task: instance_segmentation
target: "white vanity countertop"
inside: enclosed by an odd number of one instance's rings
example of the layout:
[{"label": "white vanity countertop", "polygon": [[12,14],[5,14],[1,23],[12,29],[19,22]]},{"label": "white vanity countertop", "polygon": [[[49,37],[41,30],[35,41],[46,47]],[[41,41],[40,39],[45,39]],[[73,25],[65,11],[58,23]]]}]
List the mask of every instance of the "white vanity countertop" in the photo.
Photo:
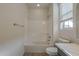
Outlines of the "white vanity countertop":
[{"label": "white vanity countertop", "polygon": [[55,43],[55,45],[67,55],[70,56],[79,56],[79,44],[73,43]]}]

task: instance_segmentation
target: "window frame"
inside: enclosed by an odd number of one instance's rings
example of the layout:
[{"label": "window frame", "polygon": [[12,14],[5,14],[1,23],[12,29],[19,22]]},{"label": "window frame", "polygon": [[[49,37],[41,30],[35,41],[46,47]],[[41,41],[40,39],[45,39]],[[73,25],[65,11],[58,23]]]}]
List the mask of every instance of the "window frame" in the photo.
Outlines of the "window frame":
[{"label": "window frame", "polygon": [[[59,30],[68,30],[74,28],[72,27],[65,28],[64,22],[65,23],[67,21],[68,21],[72,20],[73,23],[73,3],[72,6],[72,10],[71,10],[66,13],[62,15],[61,14],[62,10],[60,8],[60,4],[61,4],[63,3],[59,3],[58,5],[59,13],[58,11],[59,19]],[[61,20],[64,16],[69,14],[70,13],[72,12],[72,17],[66,18],[68,19]],[[63,23],[63,29],[61,29],[61,23]],[[73,27],[73,24],[72,25]],[[68,26],[69,26],[69,25],[68,24]]]}]

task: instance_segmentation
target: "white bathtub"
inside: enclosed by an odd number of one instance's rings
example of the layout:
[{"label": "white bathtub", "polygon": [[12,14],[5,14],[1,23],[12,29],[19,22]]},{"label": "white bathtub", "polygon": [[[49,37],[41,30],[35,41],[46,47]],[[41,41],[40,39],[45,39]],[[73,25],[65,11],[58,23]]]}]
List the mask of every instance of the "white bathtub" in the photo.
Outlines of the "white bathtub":
[{"label": "white bathtub", "polygon": [[34,53],[32,52],[36,53],[40,53],[45,52],[46,48],[50,45],[44,44],[34,44],[30,45],[25,45],[25,52],[31,52]]},{"label": "white bathtub", "polygon": [[12,41],[4,44],[2,45],[0,45],[0,56],[22,56],[24,53],[24,45],[22,40],[17,39],[17,40]]}]

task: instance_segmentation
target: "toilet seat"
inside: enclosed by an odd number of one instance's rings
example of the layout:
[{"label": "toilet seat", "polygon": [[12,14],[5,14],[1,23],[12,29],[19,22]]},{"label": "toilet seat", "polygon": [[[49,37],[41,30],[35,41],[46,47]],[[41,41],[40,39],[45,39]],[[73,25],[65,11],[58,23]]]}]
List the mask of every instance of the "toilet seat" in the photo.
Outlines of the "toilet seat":
[{"label": "toilet seat", "polygon": [[52,55],[57,55],[57,51],[58,52],[56,47],[48,47],[46,50],[47,54]]},{"label": "toilet seat", "polygon": [[57,48],[55,47],[49,47],[48,46],[47,51],[52,52],[57,52]]}]

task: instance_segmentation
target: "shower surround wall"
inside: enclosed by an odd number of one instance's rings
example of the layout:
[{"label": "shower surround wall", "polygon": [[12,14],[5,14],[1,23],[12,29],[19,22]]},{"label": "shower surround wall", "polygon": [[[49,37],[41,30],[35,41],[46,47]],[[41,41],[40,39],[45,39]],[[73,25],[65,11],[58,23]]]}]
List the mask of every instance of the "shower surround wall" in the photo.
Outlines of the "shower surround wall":
[{"label": "shower surround wall", "polygon": [[48,13],[47,9],[31,8],[29,8],[29,12],[28,21],[28,39],[26,44],[31,45],[37,45],[45,43],[46,44],[48,32],[47,23],[48,19],[47,21],[47,11]]},{"label": "shower surround wall", "polygon": [[[48,43],[48,38],[49,40],[52,40],[50,39],[52,38],[49,39],[49,35],[50,36],[52,37],[52,31],[51,33],[52,29],[52,23],[51,25],[52,19],[52,15],[50,13],[54,12],[50,9],[53,9],[51,7],[49,8],[50,7],[44,8],[34,8],[28,7],[28,21],[27,19],[25,23],[27,23],[26,26],[27,24],[26,28],[25,39],[25,51],[28,52],[45,52],[45,49],[50,45],[50,41]],[[53,5],[52,6],[53,8]]]}]

